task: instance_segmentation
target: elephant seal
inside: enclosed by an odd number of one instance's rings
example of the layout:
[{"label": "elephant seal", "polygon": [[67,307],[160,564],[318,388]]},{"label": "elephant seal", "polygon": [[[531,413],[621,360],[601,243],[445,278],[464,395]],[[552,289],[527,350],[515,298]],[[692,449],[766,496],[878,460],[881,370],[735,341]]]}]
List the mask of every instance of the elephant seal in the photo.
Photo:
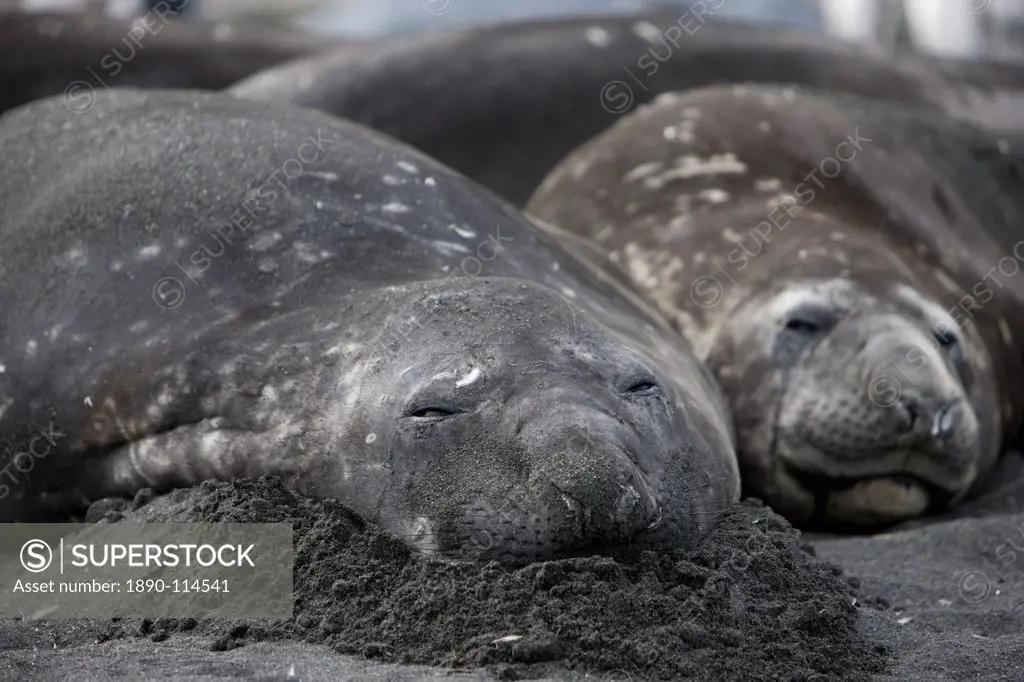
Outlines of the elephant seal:
[{"label": "elephant seal", "polygon": [[67,93],[69,106],[83,111],[90,105],[92,92],[115,86],[179,88],[220,90],[253,73],[285,61],[343,44],[342,40],[330,40],[296,31],[269,30],[220,22],[180,21],[173,3],[163,1],[134,20],[55,12],[0,11],[0,113],[42,97]]},{"label": "elephant seal", "polygon": [[764,85],[705,88],[659,98],[569,155],[548,177],[528,204],[527,212],[598,244],[693,344],[719,380],[733,411],[744,487],[804,527],[877,527],[948,506],[981,487],[1003,444],[1017,433],[1022,410],[1024,318],[1024,240],[1024,149],[983,130],[918,110],[820,91]]},{"label": "elephant seal", "polygon": [[[250,76],[228,90],[249,99],[288,101],[360,122],[411,144],[522,207],[548,171],[573,149],[608,128],[618,117],[664,93],[720,83],[783,82],[819,87],[947,111],[968,121],[998,118],[991,109],[1012,111],[1013,98],[1013,80],[991,79],[981,69],[934,68],[929,59],[914,55],[895,56],[878,48],[846,44],[818,33],[782,26],[762,26],[729,21],[715,15],[725,0],[708,0],[688,9],[650,11],[621,16],[595,16],[553,20],[506,22],[492,26],[404,35],[298,59]],[[959,94],[969,86],[970,96]]]},{"label": "elephant seal", "polygon": [[594,264],[571,256],[511,206],[443,165],[383,135],[316,111],[195,91],[115,90],[100,94],[88,115],[71,114],[58,97],[31,103],[0,118],[0,338],[0,440],[5,446],[1,519],[41,517],[101,497],[269,473],[308,495],[332,496],[425,551],[516,563],[614,545],[692,545],[739,497],[739,478],[728,411],[712,377],[663,320]]}]

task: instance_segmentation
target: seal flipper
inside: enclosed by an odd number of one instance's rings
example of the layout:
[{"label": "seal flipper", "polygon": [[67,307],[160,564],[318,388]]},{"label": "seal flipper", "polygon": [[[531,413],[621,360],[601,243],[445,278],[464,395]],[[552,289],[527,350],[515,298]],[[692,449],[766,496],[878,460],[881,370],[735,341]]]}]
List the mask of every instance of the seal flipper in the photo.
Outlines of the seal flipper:
[{"label": "seal flipper", "polygon": [[[258,438],[256,432],[230,427],[223,418],[218,417],[180,426],[112,449],[90,467],[85,479],[80,479],[73,490],[63,493],[61,499],[47,494],[48,506],[56,503],[89,502],[106,497],[131,496],[141,489],[150,488],[157,492],[165,492],[174,488],[189,487],[207,480],[231,480],[237,478],[253,478],[270,472],[287,478],[300,475],[302,467],[297,458],[271,457],[264,450],[275,442]],[[259,464],[274,461],[275,468],[272,472]]]}]

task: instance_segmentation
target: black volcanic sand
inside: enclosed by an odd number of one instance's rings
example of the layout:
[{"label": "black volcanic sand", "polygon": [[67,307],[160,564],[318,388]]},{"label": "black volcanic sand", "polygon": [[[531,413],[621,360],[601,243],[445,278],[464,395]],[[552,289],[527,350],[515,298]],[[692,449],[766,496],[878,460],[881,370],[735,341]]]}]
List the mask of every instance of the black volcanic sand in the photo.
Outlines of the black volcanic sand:
[{"label": "black volcanic sand", "polygon": [[138,620],[92,621],[96,643],[145,638],[158,644],[146,650],[151,659],[179,640],[220,653],[258,642],[304,642],[327,645],[337,652],[385,662],[483,669],[501,679],[523,679],[591,672],[613,679],[867,679],[884,668],[885,649],[866,640],[855,628],[859,606],[854,591],[836,569],[807,553],[790,524],[757,502],[747,502],[726,518],[693,555],[644,553],[628,558],[592,557],[545,562],[510,571],[495,564],[456,564],[414,555],[390,535],[362,521],[338,502],[313,500],[291,494],[272,478],[254,482],[212,483],[148,501],[144,495],[132,503],[105,501],[90,508],[89,519],[194,522],[289,522],[295,525],[295,618],[285,622],[255,621]]},{"label": "black volcanic sand", "polygon": [[[260,681],[265,682],[485,682],[500,677],[543,675],[545,682],[576,682],[640,678],[622,652],[661,654],[646,674],[672,676],[687,664],[702,679],[861,679],[880,659],[851,630],[855,614],[860,632],[891,650],[886,669],[872,676],[879,681],[1020,680],[1024,658],[1024,457],[1012,452],[992,476],[988,492],[937,517],[917,520],[872,536],[803,535],[821,557],[842,567],[859,594],[852,614],[840,596],[851,594],[831,572],[800,551],[791,530],[774,515],[750,503],[729,518],[697,556],[678,560],[556,562],[514,572],[498,571],[499,579],[486,582],[487,567],[460,569],[412,557],[336,505],[294,498],[270,482],[175,492],[125,514],[127,520],[290,520],[297,524],[299,620],[293,623],[0,620],[0,680]],[[386,663],[406,656],[415,661],[492,661],[487,667],[458,669]],[[535,655],[554,637],[562,660],[525,664],[512,658]],[[362,651],[372,658],[335,653],[327,643]],[[545,582],[534,592],[521,587],[543,571]],[[652,622],[654,609],[687,617]],[[824,667],[839,674],[808,673],[825,653]],[[126,505],[119,502],[93,506],[93,515]],[[344,596],[330,596],[334,582],[343,580]],[[511,633],[524,636],[515,642],[491,643]],[[709,647],[695,646],[703,635]]]}]

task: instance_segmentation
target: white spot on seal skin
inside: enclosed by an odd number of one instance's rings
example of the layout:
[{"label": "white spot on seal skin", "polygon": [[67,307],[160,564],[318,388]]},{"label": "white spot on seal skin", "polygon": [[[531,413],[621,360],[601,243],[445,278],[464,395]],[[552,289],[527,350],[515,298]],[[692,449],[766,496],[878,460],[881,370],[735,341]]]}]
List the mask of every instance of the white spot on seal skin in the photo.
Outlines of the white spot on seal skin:
[{"label": "white spot on seal skin", "polygon": [[575,291],[567,287],[564,287],[560,290],[562,294],[569,298],[576,298],[577,296]]},{"label": "white spot on seal skin", "polygon": [[833,279],[816,284],[795,284],[781,291],[772,298],[764,308],[764,312],[767,317],[775,319],[783,319],[793,310],[799,307],[811,305],[832,305],[844,310],[850,303],[843,303],[855,300],[857,290],[849,280]]},{"label": "white spot on seal skin", "polygon": [[730,195],[723,190],[716,188],[710,188],[700,192],[697,197],[714,204],[723,203],[729,199]]},{"label": "white spot on seal skin", "polygon": [[385,174],[382,178],[383,182],[387,185],[392,186],[398,186],[404,183],[398,178],[394,176],[389,174]]},{"label": "white spot on seal skin", "polygon": [[659,280],[651,266],[650,259],[647,253],[641,250],[637,244],[632,242],[625,245],[625,254],[627,261],[626,265],[630,275],[639,285],[652,290],[658,286]]},{"label": "white spot on seal skin", "polygon": [[315,249],[314,245],[308,242],[296,241],[292,245],[296,253],[296,258],[303,263],[315,264],[325,259],[323,252],[318,253],[314,253]]},{"label": "white spot on seal skin", "polygon": [[419,169],[415,165],[409,162],[402,160],[404,161],[398,161],[396,165],[401,169],[411,174],[419,174]]},{"label": "white spot on seal skin", "polygon": [[437,185],[436,180],[432,177],[428,177],[424,180],[424,184],[428,186],[433,187]]},{"label": "white spot on seal skin", "polygon": [[898,284],[895,288],[896,295],[925,313],[934,322],[940,322],[948,329],[955,329],[959,326],[949,314],[937,303],[927,298],[914,288],[903,284]]},{"label": "white spot on seal skin", "polygon": [[661,163],[656,161],[642,164],[634,168],[630,171],[622,178],[623,182],[630,182],[650,175],[657,171],[661,168]]},{"label": "white spot on seal skin", "polygon": [[468,239],[476,237],[477,233],[469,228],[463,227],[453,223],[448,226],[454,231],[461,237]]},{"label": "white spot on seal skin", "polygon": [[255,238],[251,244],[250,249],[257,251],[265,251],[269,249],[275,244],[282,239],[282,233],[275,231],[272,232],[261,234]]},{"label": "white spot on seal skin", "polygon": [[660,40],[662,36],[662,31],[657,28],[654,24],[646,21],[642,21],[633,24],[632,29],[634,34],[652,44]]},{"label": "white spot on seal skin", "polygon": [[455,386],[458,387],[462,387],[470,385],[477,381],[481,375],[481,372],[479,368],[473,368],[466,376],[456,381]]},{"label": "white spot on seal skin", "polygon": [[586,38],[589,43],[596,47],[605,47],[610,44],[611,40],[610,34],[602,28],[597,26],[591,26],[586,29]]},{"label": "white spot on seal skin", "polygon": [[755,180],[755,189],[758,191],[771,192],[780,190],[782,186],[782,182],[776,178],[766,178],[762,179]]},{"label": "white spot on seal skin", "polygon": [[229,39],[234,34],[234,30],[229,24],[223,23],[219,23],[214,27],[213,36],[216,41],[224,41]]},{"label": "white spot on seal skin", "polygon": [[499,638],[492,641],[492,644],[504,643],[518,641],[524,637],[521,635],[516,635],[507,635]]},{"label": "white spot on seal skin", "polygon": [[407,206],[403,204],[398,202],[393,201],[383,205],[381,211],[388,213],[406,213],[410,210]]},{"label": "white spot on seal skin", "polygon": [[962,294],[962,291],[955,281],[953,280],[941,269],[935,268],[934,274],[939,283],[949,292],[955,294]]},{"label": "white spot on seal skin", "polygon": [[340,354],[347,355],[351,355],[362,349],[362,345],[357,343],[347,342],[342,342],[328,349],[323,353],[323,357],[329,357]]},{"label": "white spot on seal skin", "polygon": [[70,249],[65,255],[68,262],[72,265],[78,267],[83,267],[87,264],[88,260],[82,247],[77,246]]},{"label": "white spot on seal skin", "polygon": [[0,363],[0,374],[2,374],[6,372],[6,366],[2,363]]},{"label": "white spot on seal skin", "polygon": [[201,436],[201,442],[200,447],[203,454],[207,456],[211,456],[223,450],[226,443],[226,436],[222,432],[216,431],[212,431]]},{"label": "white spot on seal skin", "polygon": [[0,406],[0,420],[2,420],[4,415],[11,405],[12,406],[14,404],[14,400],[11,398],[7,398]]},{"label": "white spot on seal skin", "polygon": [[147,260],[156,257],[162,252],[162,248],[158,243],[139,249],[138,256],[140,260]]},{"label": "white spot on seal skin", "polygon": [[998,324],[1003,341],[1008,347],[1013,348],[1013,338],[1008,324],[1004,318],[1000,317],[998,321]]},{"label": "white spot on seal skin", "polygon": [[762,120],[758,122],[757,126],[758,130],[764,133],[769,133],[772,131],[772,127],[770,123]]},{"label": "white spot on seal skin", "polygon": [[457,253],[469,253],[469,249],[461,244],[443,241],[438,240],[433,243],[436,249],[445,255],[450,256],[454,255]]},{"label": "white spot on seal skin", "polygon": [[263,387],[261,394],[261,399],[267,402],[277,402],[279,397],[278,393],[276,388],[268,384]]},{"label": "white spot on seal skin", "polygon": [[36,355],[38,345],[35,340],[29,340],[26,345],[26,356],[33,359]]},{"label": "white spot on seal skin", "polygon": [[377,434],[373,433],[371,433],[366,436],[365,441],[366,444],[373,444],[377,439]]},{"label": "white spot on seal skin", "polygon": [[686,179],[704,175],[733,174],[742,174],[746,172],[748,167],[745,163],[739,161],[734,154],[730,153],[716,155],[703,159],[695,155],[688,154],[677,159],[677,165],[657,176],[649,177],[644,180],[644,186],[649,189],[658,190],[671,180],[678,179]]},{"label": "white spot on seal skin", "polygon": [[94,407],[93,401],[92,400],[90,396],[86,396],[84,400],[84,404],[90,408]]},{"label": "white spot on seal skin", "polygon": [[722,232],[722,235],[725,240],[735,243],[739,243],[742,239],[741,235],[730,228],[726,227]]},{"label": "white spot on seal skin", "polygon": [[[64,31],[66,24],[57,20],[44,19],[38,23],[37,29],[40,34],[55,38],[59,37]],[[33,9],[39,9],[39,3],[28,0],[22,3],[22,9],[30,10]],[[42,8],[47,8],[46,3],[42,3]]]}]

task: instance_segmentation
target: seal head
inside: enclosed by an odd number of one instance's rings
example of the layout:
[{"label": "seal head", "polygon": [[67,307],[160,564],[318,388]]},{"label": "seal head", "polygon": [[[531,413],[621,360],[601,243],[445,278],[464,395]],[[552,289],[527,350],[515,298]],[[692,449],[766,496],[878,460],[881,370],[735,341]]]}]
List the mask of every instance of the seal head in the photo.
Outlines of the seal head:
[{"label": "seal head", "polygon": [[869,286],[866,280],[829,277],[813,278],[804,273],[797,280],[773,276],[734,302],[726,314],[733,318],[715,329],[707,359],[715,366],[742,424],[736,426],[748,439],[744,457],[749,486],[793,519],[816,523],[870,525],[895,521],[941,508],[963,497],[980,476],[979,463],[995,457],[1000,428],[995,379],[987,349],[977,334],[958,328],[943,308],[907,284],[891,280],[882,287]]},{"label": "seal head", "polygon": [[[381,510],[410,509],[410,514],[395,527],[421,549],[459,557],[466,551],[510,563],[591,550],[596,546],[682,544],[702,535],[718,515],[693,502],[726,481],[711,482],[710,476],[727,477],[712,459],[722,446],[699,435],[708,429],[683,395],[688,389],[657,363],[657,357],[637,350],[624,338],[549,290],[528,282],[498,278],[466,288],[462,285],[418,289],[414,301],[422,321],[397,357],[374,360],[346,373],[338,383],[337,395],[358,395],[359,399],[334,402],[323,416],[327,423],[350,425],[362,437],[365,465],[372,467],[390,452],[375,501]],[[341,490],[321,489],[346,499],[358,498],[357,490],[346,490],[349,480],[365,489],[366,477],[353,478],[351,469],[361,463],[347,459],[326,481],[342,481]]]},{"label": "seal head", "polygon": [[577,150],[555,169],[528,204],[527,212],[600,244],[669,320],[694,343],[725,391],[735,418],[744,486],[798,523],[834,527],[886,524],[940,509],[979,489],[998,456],[1001,442],[1015,434],[1020,413],[1022,366],[1015,339],[1021,338],[1022,283],[1008,278],[992,284],[996,263],[1020,270],[1012,255],[1024,209],[1015,198],[1012,145],[970,128],[879,103],[792,88],[753,86],[706,88],[660,98]]}]

